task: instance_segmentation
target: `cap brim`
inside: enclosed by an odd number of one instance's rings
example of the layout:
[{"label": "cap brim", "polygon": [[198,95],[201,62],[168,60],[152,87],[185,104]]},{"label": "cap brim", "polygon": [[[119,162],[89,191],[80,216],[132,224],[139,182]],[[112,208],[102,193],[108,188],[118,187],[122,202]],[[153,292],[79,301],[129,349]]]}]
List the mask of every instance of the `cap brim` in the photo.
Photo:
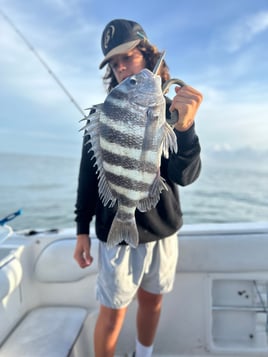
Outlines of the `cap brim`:
[{"label": "cap brim", "polygon": [[118,46],[114,48],[109,52],[107,54],[104,59],[99,66],[99,69],[102,69],[107,63],[110,59],[112,57],[115,55],[123,54],[128,52],[135,48],[141,41],[140,39],[136,39],[138,40],[131,41]]}]

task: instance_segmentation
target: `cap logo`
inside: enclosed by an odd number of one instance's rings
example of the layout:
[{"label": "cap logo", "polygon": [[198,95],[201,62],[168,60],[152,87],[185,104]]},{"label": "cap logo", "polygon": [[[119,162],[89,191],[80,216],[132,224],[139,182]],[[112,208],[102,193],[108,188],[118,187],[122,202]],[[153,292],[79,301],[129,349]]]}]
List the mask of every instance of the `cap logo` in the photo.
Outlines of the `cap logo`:
[{"label": "cap logo", "polygon": [[146,36],[142,33],[139,31],[137,31],[137,35],[143,40],[146,40]]},{"label": "cap logo", "polygon": [[112,25],[110,25],[107,30],[104,36],[104,48],[107,49],[109,45],[110,40],[113,38],[115,31],[115,27]]}]

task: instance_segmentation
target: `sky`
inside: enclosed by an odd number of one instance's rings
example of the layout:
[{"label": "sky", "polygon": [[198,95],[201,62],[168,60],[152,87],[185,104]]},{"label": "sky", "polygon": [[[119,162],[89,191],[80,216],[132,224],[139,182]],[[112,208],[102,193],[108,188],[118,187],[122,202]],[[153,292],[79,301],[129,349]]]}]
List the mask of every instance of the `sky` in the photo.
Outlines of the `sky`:
[{"label": "sky", "polygon": [[[170,69],[172,78],[178,78],[202,92],[204,99],[196,118],[196,128],[203,150],[222,150],[231,151],[246,147],[263,151],[268,149],[268,0],[174,0],[158,3],[153,0],[120,1],[72,0],[0,0],[0,86],[0,152],[16,152],[64,156],[80,156],[82,141],[81,122],[82,114],[73,104],[50,74],[3,16],[3,12],[23,35],[68,91],[82,110],[103,101],[106,95],[102,81],[105,70],[97,69],[103,57],[100,45],[101,34],[106,24],[114,18],[125,18],[139,22],[146,32],[150,42],[157,45],[158,49],[166,51],[166,61]],[[168,95],[172,97],[175,89],[171,88]]]}]

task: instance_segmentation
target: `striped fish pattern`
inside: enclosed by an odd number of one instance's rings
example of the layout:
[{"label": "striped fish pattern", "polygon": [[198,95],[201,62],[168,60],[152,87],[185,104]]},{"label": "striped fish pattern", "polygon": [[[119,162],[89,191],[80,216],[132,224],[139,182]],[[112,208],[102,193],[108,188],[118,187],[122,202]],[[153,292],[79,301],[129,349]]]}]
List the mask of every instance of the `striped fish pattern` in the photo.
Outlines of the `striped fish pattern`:
[{"label": "striped fish pattern", "polygon": [[164,180],[160,177],[160,170],[161,156],[169,157],[169,151],[177,152],[177,140],[174,131],[166,121],[165,114],[165,100],[161,88],[161,78],[145,68],[140,72],[127,78],[115,87],[107,96],[103,104],[94,106],[95,112],[87,116],[88,121],[85,127],[91,146],[97,167],[99,196],[105,206],[113,206],[117,203],[117,211],[108,235],[107,242],[108,247],[114,246],[123,241],[133,247],[137,247],[139,240],[135,217],[135,210],[137,209],[143,212],[147,211],[156,206],[159,200],[162,190],[167,190]]}]

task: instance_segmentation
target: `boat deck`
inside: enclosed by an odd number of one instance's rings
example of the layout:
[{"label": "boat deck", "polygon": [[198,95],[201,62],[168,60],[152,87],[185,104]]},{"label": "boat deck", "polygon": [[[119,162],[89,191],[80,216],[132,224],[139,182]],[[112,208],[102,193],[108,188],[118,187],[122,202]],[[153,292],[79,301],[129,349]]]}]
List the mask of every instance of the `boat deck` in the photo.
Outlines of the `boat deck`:
[{"label": "boat deck", "polygon": [[[153,357],[264,357],[268,356],[268,223],[256,224],[225,224],[184,226],[179,235],[179,259],[174,287],[173,291],[165,296],[161,318],[155,341]],[[0,247],[0,355],[4,357],[68,357],[93,357],[93,333],[99,304],[95,301],[95,284],[98,267],[97,257],[98,239],[92,239],[92,253],[95,258],[93,263],[88,269],[80,269],[74,260],[73,255],[76,239],[74,230],[65,229],[58,232],[39,232],[29,235],[25,231],[11,234],[5,239],[4,234],[0,234],[2,241]],[[119,339],[116,357],[130,356],[135,347],[135,319],[137,303],[135,298],[128,310],[125,322]]]}]

